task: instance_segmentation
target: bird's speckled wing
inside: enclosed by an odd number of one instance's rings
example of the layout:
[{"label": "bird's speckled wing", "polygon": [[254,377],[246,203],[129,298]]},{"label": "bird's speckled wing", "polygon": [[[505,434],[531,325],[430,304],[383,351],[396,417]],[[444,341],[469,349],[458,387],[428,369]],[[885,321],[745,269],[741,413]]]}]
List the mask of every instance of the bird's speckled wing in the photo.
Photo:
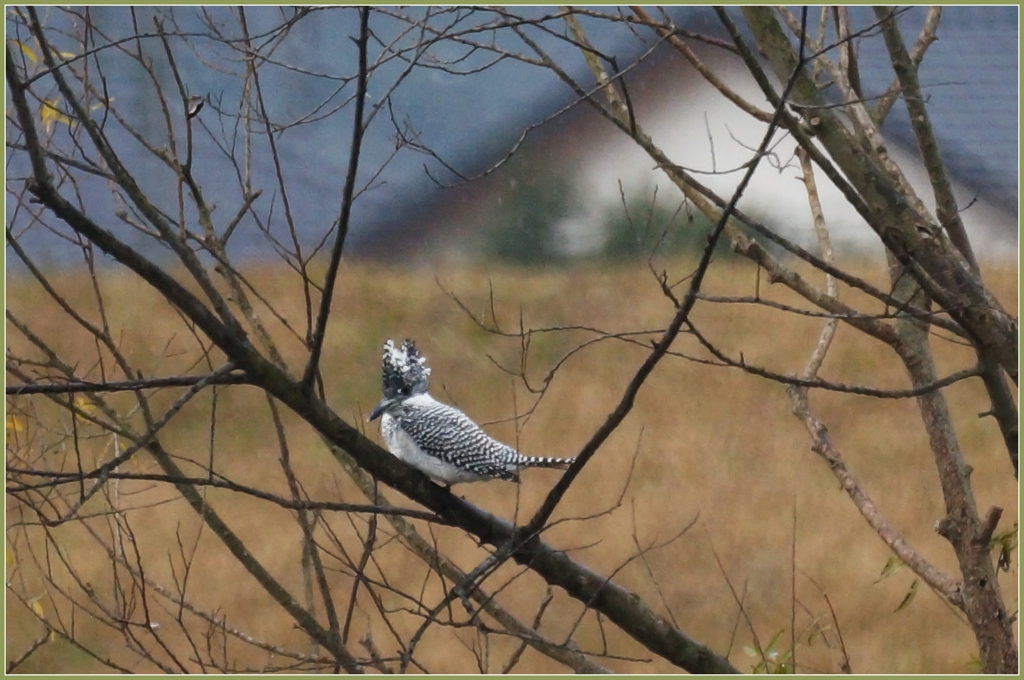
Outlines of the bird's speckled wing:
[{"label": "bird's speckled wing", "polygon": [[459,410],[431,399],[430,403],[406,404],[403,413],[393,415],[400,426],[423,452],[453,465],[481,475],[515,481],[519,477],[514,470],[522,458],[514,449],[495,440],[488,435]]}]

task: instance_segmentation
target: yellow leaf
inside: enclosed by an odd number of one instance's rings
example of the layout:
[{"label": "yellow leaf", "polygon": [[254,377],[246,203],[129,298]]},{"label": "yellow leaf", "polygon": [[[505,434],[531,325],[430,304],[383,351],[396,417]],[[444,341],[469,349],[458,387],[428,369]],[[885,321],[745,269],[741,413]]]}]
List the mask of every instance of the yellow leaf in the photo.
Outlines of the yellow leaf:
[{"label": "yellow leaf", "polygon": [[74,406],[84,413],[91,415],[95,414],[97,410],[96,404],[88,397],[82,394],[76,394],[74,398]]},{"label": "yellow leaf", "polygon": [[21,418],[14,415],[6,415],[5,422],[6,442],[9,446],[12,435],[24,431],[24,426]]},{"label": "yellow leaf", "polygon": [[58,96],[52,100],[48,99],[44,99],[40,111],[40,121],[47,132],[52,126],[54,121],[58,118],[60,114],[56,107],[60,100]]},{"label": "yellow leaf", "polygon": [[40,119],[45,131],[49,132],[55,122],[71,125],[71,119],[60,111],[57,107],[60,102],[60,97],[57,96],[52,99],[43,99],[42,106],[40,112]]},{"label": "yellow leaf", "polygon": [[73,59],[77,56],[75,53],[66,51],[58,51],[58,53],[63,59],[68,60]]},{"label": "yellow leaf", "polygon": [[46,638],[46,642],[52,642],[55,638],[55,631],[45,620],[44,610],[40,600],[45,596],[42,595],[29,602],[30,606],[33,611],[44,623],[49,632]]},{"label": "yellow leaf", "polygon": [[26,45],[20,41],[16,40],[12,40],[11,42],[19,47],[19,48],[28,59],[33,63],[38,63],[38,60],[36,56],[34,51]]}]

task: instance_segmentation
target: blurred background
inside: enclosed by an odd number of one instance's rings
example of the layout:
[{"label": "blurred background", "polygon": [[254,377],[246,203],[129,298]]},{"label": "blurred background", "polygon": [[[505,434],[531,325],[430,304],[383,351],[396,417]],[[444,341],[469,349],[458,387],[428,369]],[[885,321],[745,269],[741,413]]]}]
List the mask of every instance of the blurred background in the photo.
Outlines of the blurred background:
[{"label": "blurred background", "polygon": [[[594,78],[554,8],[379,8],[372,12],[366,130],[351,221],[322,363],[327,404],[380,442],[364,418],[380,396],[380,348],[385,338],[414,338],[432,368],[431,391],[528,455],[572,456],[602,423],[675,310],[655,276],[678,286],[693,272],[710,224],[631,141],[578,97],[554,71],[527,60],[534,44],[575,81],[594,88]],[[963,616],[897,564],[815,453],[782,385],[709,363],[709,355],[685,333],[639,395],[634,412],[587,467],[559,509],[544,540],[640,595],[653,610],[745,671],[780,669],[794,639],[801,672],[840,672],[845,656],[857,673],[960,673],[978,670],[977,647]],[[342,200],[351,143],[358,14],[354,8],[246,8],[247,44],[234,7],[92,7],[87,12],[93,42],[106,45],[90,63],[105,85],[91,111],[157,208],[194,226],[196,214],[164,160],[170,131],[181,148],[186,121],[168,117],[153,82],[174,98],[177,85],[158,35],[165,32],[186,92],[204,103],[191,124],[194,175],[221,229],[241,208],[245,191],[262,190],[236,224],[226,254],[260,294],[256,306],[290,368],[303,366],[307,309],[295,251],[313,282],[322,280]],[[929,112],[987,283],[1006,310],[1018,308],[1018,7],[947,7],[919,72]],[[28,673],[103,672],[109,659],[134,672],[159,669],[126,647],[121,631],[91,614],[87,594],[114,603],[123,584],[87,526],[106,536],[112,500],[98,497],[81,508],[85,521],[45,529],[8,496],[8,591],[8,656],[20,654],[37,638],[44,615],[76,629],[81,645],[56,637],[17,670]],[[597,52],[614,57],[638,119],[664,152],[728,198],[766,129],[728,103],[672,47],[641,27],[588,14],[616,9],[583,9],[577,17]],[[16,200],[30,169],[8,115],[6,227],[71,307],[111,328],[119,348],[144,377],[189,373],[204,360],[190,324],[109,258],[96,255],[94,273],[83,267],[83,248],[57,220],[45,224]],[[956,557],[933,527],[946,509],[916,402],[815,391],[811,403],[875,502],[912,545],[946,572],[957,573]],[[310,646],[287,615],[249,578],[169,485],[125,480],[117,496],[147,576],[173,590],[190,555],[189,602],[254,637],[293,650]],[[288,493],[264,394],[246,387],[217,391],[215,436],[211,432],[212,397],[189,404],[164,428],[161,441],[195,474],[217,473],[271,493]],[[803,369],[824,320],[749,304],[700,304],[693,321],[728,354],[784,374]],[[436,604],[447,588],[383,524],[372,572],[401,591],[355,597],[354,635],[370,635],[390,660],[420,624],[409,598]],[[8,455],[60,470],[110,459],[116,440],[41,399],[7,398]],[[981,511],[998,504],[1015,543],[1018,492],[996,424],[977,415],[987,403],[979,380],[945,389]],[[49,297],[7,246],[7,307],[89,380],[108,377],[105,351]],[[266,567],[296,594],[302,592],[302,541],[292,512],[254,498],[212,489],[207,497]],[[808,248],[817,243],[792,139],[775,142],[738,207]],[[554,641],[573,640],[614,672],[679,672],[559,590],[537,630]],[[702,61],[760,109],[770,110],[709,7],[674,7],[651,15],[671,21]],[[519,641],[468,627],[434,626],[416,656],[432,672],[500,671]],[[842,325],[821,372],[832,381],[888,389],[907,388],[906,371],[888,349]],[[822,207],[843,266],[885,290],[890,284],[876,235],[820,176]],[[303,490],[316,500],[366,501],[308,425],[288,413],[284,423]],[[167,246],[136,228],[101,171],[76,176],[74,198],[105,227],[185,279]],[[212,648],[194,652],[175,626],[186,615],[153,592],[152,618],[193,670],[206,670],[191,657],[210,654],[248,672],[286,663],[271,649],[208,636]],[[804,309],[807,303],[722,246],[702,291],[708,296],[767,300]],[[501,482],[456,486],[455,493],[505,519],[529,518],[558,477],[552,471],[529,471],[519,487]],[[359,554],[368,531],[365,517],[336,512],[321,519],[338,552],[328,555],[330,583],[344,607],[353,582],[344,557]],[[538,576],[508,564],[485,584],[512,613],[530,623],[546,595]],[[931,194],[902,101],[897,100],[882,129],[888,148],[926,202]],[[894,79],[880,34],[867,29],[856,43],[865,96],[879,97]],[[39,102],[39,125],[57,149],[78,150],[81,137],[53,90]],[[58,50],[79,54],[86,9],[38,8]],[[466,571],[488,554],[463,533],[418,522],[419,529]],[[9,10],[7,47],[47,91],[37,45]],[[941,336],[934,344],[940,375],[972,363],[971,349]],[[567,668],[529,649],[515,671],[553,674]],[[913,7],[898,16],[908,44],[922,28],[927,8]],[[1015,552],[1000,582],[1011,613],[1018,611]],[[8,320],[7,356],[33,356],[34,347]],[[891,311],[855,291],[844,292],[850,304],[877,315]],[[258,53],[261,118],[246,73]],[[854,29],[872,24],[869,8],[849,8]],[[788,258],[786,264],[818,286],[822,274]],[[113,399],[127,417],[139,419],[129,394]],[[150,459],[137,455],[126,470],[155,472]],[[160,390],[152,401],[166,408],[181,391]],[[152,65],[149,73],[124,50],[137,50]],[[543,398],[533,390],[558,366]],[[463,30],[464,42],[431,38]],[[514,334],[534,328],[528,348]]]},{"label": "blurred background", "polygon": [[[647,156],[567,87],[551,70],[507,55],[528,55],[529,49],[514,32],[493,27],[505,17],[466,9],[410,8],[375,11],[372,21],[374,70],[368,84],[369,105],[386,104],[368,123],[346,256],[409,264],[436,263],[452,259],[553,263],[647,251],[628,227],[624,206],[654,211],[652,234],[673,226],[664,249],[702,242],[689,220],[699,221]],[[918,74],[937,137],[976,249],[989,256],[1014,260],[1017,252],[1018,11],[1016,7],[947,7]],[[260,68],[262,95],[290,191],[290,210],[303,246],[318,244],[337,216],[349,150],[357,15],[353,10],[252,8],[247,14],[253,36],[265,31],[273,53]],[[632,26],[584,15],[577,17],[597,51],[615,56],[639,119],[665,153],[695,171],[706,184],[727,197],[766,128],[725,101],[667,42]],[[151,28],[155,16],[182,35],[170,39],[186,89],[212,109],[197,118],[194,166],[197,178],[210,196],[230,195],[237,185],[237,170],[223,153],[240,134],[236,118],[244,109],[244,56],[230,40],[239,40],[233,9],[96,8],[90,18],[112,42],[132,35],[133,25]],[[792,238],[812,244],[811,222],[790,147],[781,143],[775,156],[759,169],[739,208]],[[113,49],[99,53],[109,93],[143,136],[166,135],[165,119],[147,73]],[[578,49],[562,37],[566,30],[548,8],[518,8],[515,15],[542,23],[520,30],[577,82],[594,82]],[[929,193],[905,107],[898,101],[881,128],[892,153],[926,201]],[[142,179],[158,205],[174,206],[174,188],[160,163],[116,126],[109,126],[128,166]],[[728,52],[693,39],[693,50],[721,79],[758,106],[769,108],[739,58]],[[894,79],[883,41],[875,30],[857,39],[861,81],[867,97],[880,97]],[[833,188],[822,182],[822,202],[835,238],[872,249],[878,240]],[[447,41],[432,43],[414,69],[407,66],[421,37],[409,28],[415,22],[441,32],[483,26],[473,38],[494,46],[490,52]],[[682,31],[725,42],[729,38],[709,7],[672,7],[665,16]],[[267,239],[248,215],[232,236],[231,255],[271,257]],[[265,139],[254,147],[250,161],[254,187],[274,187],[277,171]],[[152,39],[139,45],[161,80],[174,83],[160,43]],[[44,18],[66,34],[64,47],[74,52],[75,17],[51,8]],[[927,7],[903,8],[899,20],[909,44],[922,26]],[[280,198],[268,193],[256,205],[277,201],[267,228],[278,238],[287,234]],[[850,8],[852,29],[869,27],[874,18],[869,8]],[[95,193],[84,198],[109,211],[109,194],[98,179]],[[8,154],[8,175],[24,175],[24,159]],[[75,248],[50,244],[47,257],[74,257]],[[7,33],[14,39],[24,32],[9,20]],[[125,230],[134,246],[153,247]],[[384,44],[403,56],[385,59]],[[271,31],[283,21],[289,22],[286,34]],[[66,126],[52,125],[54,135],[66,134]]]}]

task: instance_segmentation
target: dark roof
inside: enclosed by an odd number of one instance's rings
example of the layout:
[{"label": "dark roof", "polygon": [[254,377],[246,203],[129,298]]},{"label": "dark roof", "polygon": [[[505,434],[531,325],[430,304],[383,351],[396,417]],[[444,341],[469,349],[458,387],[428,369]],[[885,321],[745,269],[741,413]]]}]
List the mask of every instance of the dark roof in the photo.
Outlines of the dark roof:
[{"label": "dark roof", "polygon": [[[953,177],[983,198],[1008,211],[1016,214],[1018,201],[1019,81],[1019,10],[1017,6],[964,6],[943,8],[936,41],[931,45],[919,70],[919,78],[940,149]],[[881,94],[894,76],[881,36],[875,34],[860,43],[859,58],[866,96]],[[890,113],[882,133],[893,142],[917,150],[906,108],[900,100]],[[927,8],[912,7],[899,18],[905,40],[911,47],[924,21]],[[874,19],[869,8],[851,8],[861,26]]]}]

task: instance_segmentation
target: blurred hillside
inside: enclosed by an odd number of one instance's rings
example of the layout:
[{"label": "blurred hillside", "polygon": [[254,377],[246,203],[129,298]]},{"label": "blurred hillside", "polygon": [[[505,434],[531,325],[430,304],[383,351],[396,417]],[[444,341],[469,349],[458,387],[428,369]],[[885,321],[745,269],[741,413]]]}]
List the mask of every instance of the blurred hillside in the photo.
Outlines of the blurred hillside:
[{"label": "blurred hillside", "polygon": [[[633,413],[590,463],[562,504],[544,540],[637,592],[659,613],[671,613],[682,629],[749,672],[758,661],[743,651],[755,641],[738,611],[729,586],[741,594],[762,646],[781,630],[779,649],[788,645],[794,568],[799,662],[808,671],[839,672],[840,651],[823,593],[829,595],[855,673],[961,673],[971,671],[976,644],[959,616],[924,587],[907,608],[895,611],[914,581],[907,569],[879,579],[890,553],[864,522],[823,462],[810,450],[806,431],[793,416],[783,387],[736,371],[669,356],[641,391]],[[435,272],[343,263],[322,367],[329,404],[348,422],[360,424],[379,397],[380,346],[385,338],[415,338],[432,369],[432,394],[465,410],[492,434],[532,455],[573,455],[612,410],[647,349],[612,339],[593,344],[564,362],[532,416],[513,422],[536,398],[498,366],[520,367],[521,343],[485,332],[449,297],[504,330],[586,326],[614,333],[663,328],[674,310],[643,263],[614,264],[532,269],[465,267]],[[873,499],[908,540],[942,569],[955,570],[954,554],[932,528],[945,509],[915,402],[813,392],[811,402]],[[287,616],[236,565],[212,535],[198,532],[195,516],[171,488],[136,481],[119,487],[149,577],[169,585],[180,540],[198,546],[188,591],[195,602],[258,638],[301,649],[306,645]],[[193,336],[163,300],[117,269],[101,276],[107,318],[129,359],[149,376],[201,370]],[[814,346],[821,321],[746,305],[701,303],[692,316],[698,327],[736,357],[783,372],[798,371]],[[268,491],[286,493],[264,395],[248,387],[225,387],[217,391],[215,466],[221,474]],[[979,379],[945,389],[969,464],[979,506],[1000,505],[1007,527],[1017,515],[1019,494],[995,423],[977,417],[985,402]],[[253,498],[211,490],[207,497],[277,578],[300,593],[301,539],[291,513]],[[598,661],[619,672],[674,672],[630,640],[557,591],[539,631],[558,641],[570,634],[582,650],[607,650],[616,657]],[[902,389],[909,381],[893,356],[841,326],[822,376],[841,382]],[[364,501],[316,436],[293,416],[285,419],[299,480],[312,499]],[[285,330],[261,307],[293,372],[302,364],[305,309],[293,271],[261,265],[243,268],[296,333]],[[61,337],[59,349],[92,366],[94,347],[32,281],[19,277],[7,279],[8,308],[33,317],[39,333]],[[503,482],[456,486],[453,492],[505,518],[529,516],[556,480],[557,472],[528,471],[519,487]],[[19,561],[7,577],[40,599],[45,611],[71,615],[42,587],[37,564],[48,563],[37,527],[25,526],[8,499],[8,540]],[[8,411],[27,417],[9,446],[43,456],[68,427],[41,398],[8,398]],[[187,405],[160,438],[183,462],[206,463],[210,438],[209,397]],[[433,673],[463,672],[475,630],[432,627],[416,656]],[[525,374],[536,387],[558,360],[593,335],[581,330],[554,330],[532,336]],[[423,590],[430,605],[442,595],[438,582],[399,543],[383,541],[376,559],[406,590]],[[61,553],[81,566],[93,588],[108,593],[107,562],[78,524],[54,529]],[[517,579],[498,599],[524,621],[531,621],[545,592],[540,578],[507,565],[485,584],[489,588]],[[20,669],[27,673],[84,673],[104,670],[97,662],[63,640],[55,640]],[[729,260],[712,266],[704,292],[713,295],[753,295],[758,274],[746,263]],[[415,522],[465,569],[473,568],[487,554],[457,531]],[[354,639],[369,630],[385,655],[395,655],[393,640],[363,588],[353,621]],[[38,622],[8,596],[7,656],[23,650],[37,634]],[[54,271],[53,282],[77,308],[94,314],[90,279],[80,272]],[[76,624],[83,639],[103,647],[112,658],[126,659],[123,638],[79,613]],[[984,276],[1007,309],[1018,307],[1017,269],[1011,264],[988,267]],[[972,357],[962,346],[933,338],[941,374],[966,366]],[[337,514],[326,521],[358,553],[364,521]],[[565,672],[551,660],[527,649],[516,672]],[[394,624],[407,636],[419,620],[398,610],[409,603],[385,592]],[[82,448],[98,458],[109,455],[111,439],[82,429]],[[492,635],[490,671],[497,671],[518,643]],[[1010,611],[1017,611],[1017,555],[1001,583]],[[352,580],[342,570],[328,569],[341,607],[345,607]],[[660,262],[674,282],[693,270],[686,258]],[[708,358],[692,337],[683,335],[673,349],[688,356]],[[175,609],[154,608],[171,644]],[[799,301],[761,281],[760,293],[792,305]],[[8,328],[8,347],[29,354],[24,339]],[[243,664],[257,670],[270,656],[252,652]],[[149,459],[139,454],[130,464],[135,471],[153,471]],[[660,544],[680,535],[639,560],[636,548]],[[169,405],[181,390],[166,390],[155,401]],[[106,509],[97,500],[82,509],[86,516]],[[55,579],[74,588],[56,564]],[[886,273],[878,266],[871,274],[881,284]],[[132,661],[131,671],[157,670]]]}]

